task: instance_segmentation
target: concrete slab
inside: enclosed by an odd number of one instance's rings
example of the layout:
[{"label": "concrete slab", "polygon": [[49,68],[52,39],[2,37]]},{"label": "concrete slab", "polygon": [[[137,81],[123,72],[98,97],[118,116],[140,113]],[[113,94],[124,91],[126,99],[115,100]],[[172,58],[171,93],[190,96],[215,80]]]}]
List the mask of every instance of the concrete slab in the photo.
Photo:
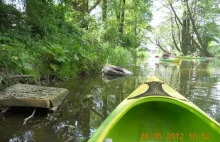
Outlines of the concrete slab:
[{"label": "concrete slab", "polygon": [[0,92],[0,105],[3,106],[12,106],[31,107],[49,108],[58,107],[62,103],[64,99],[68,94],[68,89],[63,88],[49,87],[36,85],[22,84],[16,84],[12,86],[11,86]]}]

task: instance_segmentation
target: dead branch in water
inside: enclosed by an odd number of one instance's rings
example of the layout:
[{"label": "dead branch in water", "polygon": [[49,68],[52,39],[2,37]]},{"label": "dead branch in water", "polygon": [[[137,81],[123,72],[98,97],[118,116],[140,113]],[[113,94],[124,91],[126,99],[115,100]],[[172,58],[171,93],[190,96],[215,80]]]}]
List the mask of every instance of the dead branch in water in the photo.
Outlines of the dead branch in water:
[{"label": "dead branch in water", "polygon": [[35,108],[31,115],[29,117],[25,118],[23,125],[26,125],[26,122],[33,117],[36,111],[36,108]]},{"label": "dead branch in water", "polygon": [[9,107],[4,108],[1,112],[0,115],[1,116],[7,111],[11,108]]}]

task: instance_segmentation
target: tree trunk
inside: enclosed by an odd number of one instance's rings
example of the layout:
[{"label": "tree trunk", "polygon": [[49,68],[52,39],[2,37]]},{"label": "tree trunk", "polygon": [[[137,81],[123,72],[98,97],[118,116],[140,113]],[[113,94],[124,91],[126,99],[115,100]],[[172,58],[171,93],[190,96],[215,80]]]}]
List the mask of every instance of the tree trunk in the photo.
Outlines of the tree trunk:
[{"label": "tree trunk", "polygon": [[116,9],[116,17],[118,22],[120,23],[121,15],[121,6],[122,0],[119,0],[119,4]]},{"label": "tree trunk", "polygon": [[78,11],[78,0],[73,0],[72,2],[72,6],[75,11]]},{"label": "tree trunk", "polygon": [[126,0],[122,0],[122,6],[121,11],[121,15],[120,24],[119,31],[123,36],[124,31],[124,27],[125,13],[125,8]]},{"label": "tree trunk", "polygon": [[[180,38],[181,42],[180,46],[181,45],[180,47],[183,54],[186,55],[188,54],[188,50],[187,39],[188,34],[187,31],[187,24],[186,17],[183,21],[182,23],[181,21],[177,15],[171,3],[170,6],[175,16],[177,22],[178,21],[179,22],[182,28],[181,40]],[[184,15],[186,15],[185,13]]]},{"label": "tree trunk", "polygon": [[88,13],[88,0],[73,0],[72,3],[73,8],[76,12],[77,11],[84,13]]},{"label": "tree trunk", "polygon": [[102,21],[105,22],[107,17],[107,0],[103,0],[102,3]]},{"label": "tree trunk", "polygon": [[184,11],[184,16],[182,24],[182,46],[181,48],[184,55],[186,55],[190,54],[192,50],[191,47],[192,49],[190,42],[191,44],[190,40],[191,42],[190,26],[190,21],[186,11]]},{"label": "tree trunk", "polygon": [[79,12],[79,16],[78,14],[77,19],[79,21],[81,29],[82,28],[88,29],[88,27],[89,22],[85,17],[86,13],[87,15],[89,11],[88,6],[88,0],[73,0],[72,3],[73,8],[74,10]]}]

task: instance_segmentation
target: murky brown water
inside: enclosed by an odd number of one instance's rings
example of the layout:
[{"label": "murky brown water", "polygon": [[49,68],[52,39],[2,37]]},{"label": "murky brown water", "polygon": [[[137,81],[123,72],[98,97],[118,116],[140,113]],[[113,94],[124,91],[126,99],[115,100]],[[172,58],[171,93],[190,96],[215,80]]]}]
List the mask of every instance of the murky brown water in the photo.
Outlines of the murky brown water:
[{"label": "murky brown water", "polygon": [[147,79],[149,75],[154,75],[178,91],[187,98],[194,103],[217,121],[220,122],[220,61],[216,60],[199,60],[201,61],[193,60],[183,61],[179,64],[165,63],[160,63],[153,59],[143,61],[130,69],[134,72],[133,76],[117,79],[119,80],[108,81],[99,75],[69,80],[63,83],[63,85],[58,87],[64,87],[69,89],[69,95],[57,112],[52,114],[42,113],[43,110],[37,110],[37,113],[33,119],[29,121],[26,127],[22,125],[25,118],[29,116],[34,109],[28,108],[26,110],[16,109],[17,110],[7,112],[4,117],[0,117],[0,141],[9,141],[14,142],[25,141],[30,142],[34,141],[39,142],[43,142],[52,141],[56,142],[63,141],[75,141],[73,142],[87,141],[90,136],[98,127],[113,109],[128,95],[136,88]]}]

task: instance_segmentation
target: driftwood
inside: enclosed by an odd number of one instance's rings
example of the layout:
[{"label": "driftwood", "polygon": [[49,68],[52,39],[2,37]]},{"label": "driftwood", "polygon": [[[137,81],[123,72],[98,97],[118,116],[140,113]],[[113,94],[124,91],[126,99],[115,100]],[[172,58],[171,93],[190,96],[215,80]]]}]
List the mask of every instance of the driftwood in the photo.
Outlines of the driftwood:
[{"label": "driftwood", "polygon": [[10,107],[6,107],[0,112],[0,116],[1,116],[7,111],[11,108]]},{"label": "driftwood", "polygon": [[102,75],[118,76],[123,76],[130,75],[134,74],[130,71],[128,70],[127,69],[112,65],[105,65],[102,69]]},{"label": "driftwood", "polygon": [[32,118],[33,118],[34,115],[36,111],[36,108],[35,108],[31,115],[29,117],[25,118],[23,125],[26,125],[27,121]]},{"label": "driftwood", "polygon": [[34,75],[12,75],[10,76],[6,77],[8,78],[31,78],[36,76]]},{"label": "driftwood", "polygon": [[34,75],[26,75],[22,74],[18,75],[9,75],[8,73],[6,74],[2,72],[0,72],[0,76],[1,74],[3,78],[8,79],[21,78],[32,78],[36,76]]}]

